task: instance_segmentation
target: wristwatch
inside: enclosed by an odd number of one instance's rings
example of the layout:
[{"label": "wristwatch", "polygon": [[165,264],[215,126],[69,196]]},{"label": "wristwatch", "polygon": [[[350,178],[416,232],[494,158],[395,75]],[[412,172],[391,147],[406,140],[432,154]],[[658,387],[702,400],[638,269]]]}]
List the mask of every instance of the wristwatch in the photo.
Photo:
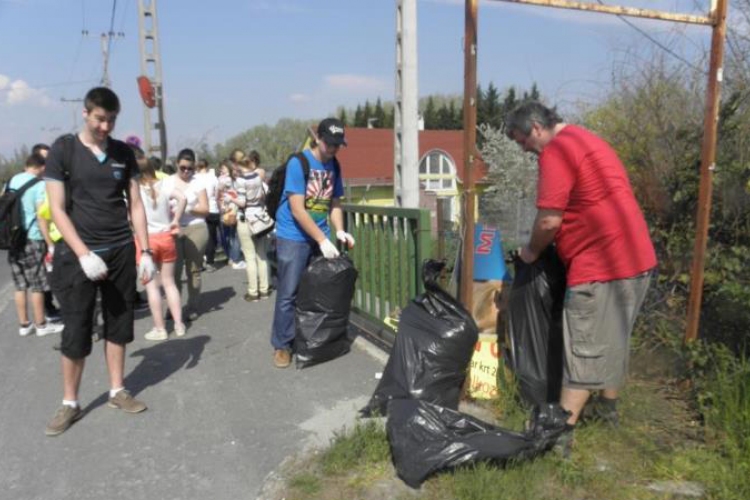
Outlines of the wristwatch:
[{"label": "wristwatch", "polygon": [[153,251],[150,249],[143,249],[142,251],[141,249],[141,254],[147,254],[153,256]]}]

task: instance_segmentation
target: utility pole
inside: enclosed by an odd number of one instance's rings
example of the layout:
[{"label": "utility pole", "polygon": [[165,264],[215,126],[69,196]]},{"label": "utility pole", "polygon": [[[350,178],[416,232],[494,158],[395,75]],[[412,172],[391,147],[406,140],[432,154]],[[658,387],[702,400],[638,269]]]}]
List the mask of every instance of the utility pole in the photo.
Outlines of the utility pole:
[{"label": "utility pole", "polygon": [[163,85],[159,43],[156,4],[156,0],[139,0],[139,32],[141,64],[141,75],[148,78],[154,91],[155,105],[150,108],[144,101],[144,124],[145,130],[144,145],[147,153],[158,152],[163,165],[167,161],[167,140],[164,113]]},{"label": "utility pole", "polygon": [[464,168],[462,229],[462,255],[460,273],[459,297],[462,303],[469,311],[473,310],[474,249],[475,215],[475,197],[474,164],[476,144],[476,110],[477,70],[478,0],[465,0],[464,68],[464,98],[463,102],[464,154]]},{"label": "utility pole", "polygon": [[417,0],[396,0],[397,7],[396,18],[396,91],[394,109],[394,201],[396,206],[408,208],[419,208],[419,198],[418,94],[417,47]]},{"label": "utility pole", "polygon": [[105,87],[111,87],[111,82],[108,69],[111,41],[115,38],[119,38],[124,37],[124,33],[120,32],[116,33],[110,30],[110,32],[101,34],[100,38],[102,50],[103,62],[103,73],[101,81],[101,85]]}]

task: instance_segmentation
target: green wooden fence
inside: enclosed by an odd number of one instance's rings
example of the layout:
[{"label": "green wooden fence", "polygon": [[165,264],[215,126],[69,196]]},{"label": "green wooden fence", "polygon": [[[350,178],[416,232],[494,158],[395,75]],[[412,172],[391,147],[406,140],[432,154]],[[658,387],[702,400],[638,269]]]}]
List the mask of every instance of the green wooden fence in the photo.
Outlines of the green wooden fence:
[{"label": "green wooden fence", "polygon": [[371,320],[382,324],[386,319],[405,307],[410,300],[423,291],[421,275],[422,263],[433,253],[429,210],[343,204],[347,230],[355,237],[356,245],[350,253],[359,272],[353,305],[353,311]]}]

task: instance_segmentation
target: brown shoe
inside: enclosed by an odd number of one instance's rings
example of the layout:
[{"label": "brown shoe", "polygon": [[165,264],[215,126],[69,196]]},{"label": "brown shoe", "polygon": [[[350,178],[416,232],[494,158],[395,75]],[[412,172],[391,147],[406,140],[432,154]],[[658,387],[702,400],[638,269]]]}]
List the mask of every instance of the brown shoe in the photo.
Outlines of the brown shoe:
[{"label": "brown shoe", "polygon": [[287,368],[291,363],[291,354],[288,350],[284,349],[276,349],[274,352],[274,365],[278,368]]},{"label": "brown shoe", "polygon": [[147,406],[142,402],[134,398],[127,390],[123,389],[118,392],[114,397],[110,397],[107,405],[111,408],[120,409],[128,413],[139,413],[147,409]]},{"label": "brown shoe", "polygon": [[56,436],[67,430],[72,424],[83,416],[83,413],[79,406],[74,408],[63,404],[57,411],[54,417],[46,426],[45,433],[48,436]]}]

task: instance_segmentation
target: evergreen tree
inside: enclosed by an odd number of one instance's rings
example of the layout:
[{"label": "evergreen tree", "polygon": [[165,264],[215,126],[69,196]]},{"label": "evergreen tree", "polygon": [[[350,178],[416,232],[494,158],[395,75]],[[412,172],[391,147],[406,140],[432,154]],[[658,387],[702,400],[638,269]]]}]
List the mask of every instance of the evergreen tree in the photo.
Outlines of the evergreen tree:
[{"label": "evergreen tree", "polygon": [[384,128],[394,129],[395,117],[395,106],[389,106],[389,108],[386,112],[385,121],[383,127]]},{"label": "evergreen tree", "polygon": [[483,92],[480,84],[477,85],[476,100],[476,121],[477,125],[487,122],[487,117],[485,107],[485,101]]},{"label": "evergreen tree", "polygon": [[348,123],[346,109],[342,106],[339,111],[338,116],[339,120],[342,122],[344,126],[348,126]]},{"label": "evergreen tree", "polygon": [[365,105],[363,109],[363,114],[364,122],[362,126],[367,127],[369,126],[369,121],[373,116],[373,110],[371,105],[368,100],[366,100]]},{"label": "evergreen tree", "polygon": [[385,128],[386,117],[385,113],[380,97],[378,97],[373,113],[373,117],[375,120],[374,125],[373,123],[374,128]]},{"label": "evergreen tree", "polygon": [[502,107],[502,112],[503,116],[510,111],[515,108],[518,103],[516,97],[515,88],[511,86],[507,91]]},{"label": "evergreen tree", "polygon": [[540,98],[540,93],[537,86],[536,82],[534,82],[531,89],[530,93],[529,98],[533,100],[539,100]]},{"label": "evergreen tree", "polygon": [[485,95],[485,121],[483,122],[488,124],[494,128],[500,128],[502,121],[502,107],[500,100],[499,92],[492,82],[490,82]]},{"label": "evergreen tree", "polygon": [[429,96],[425,107],[424,114],[424,126],[425,130],[431,130],[439,128],[438,125],[438,118],[434,100],[433,96]]},{"label": "evergreen tree", "polygon": [[358,104],[354,114],[354,127],[364,127],[366,126],[366,122],[364,114],[362,107]]}]

